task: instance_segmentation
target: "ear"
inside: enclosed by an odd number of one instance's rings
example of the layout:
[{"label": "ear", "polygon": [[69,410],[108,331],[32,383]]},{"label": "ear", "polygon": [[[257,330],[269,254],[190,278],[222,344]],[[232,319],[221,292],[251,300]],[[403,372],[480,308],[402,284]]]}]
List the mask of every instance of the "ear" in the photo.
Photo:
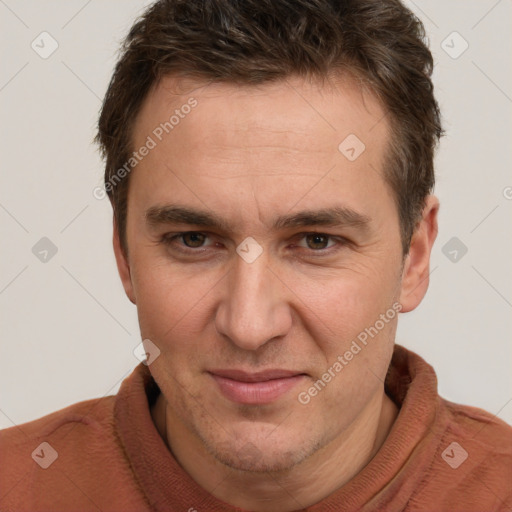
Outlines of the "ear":
[{"label": "ear", "polygon": [[400,312],[406,312],[414,310],[420,303],[426,293],[429,284],[430,262],[431,251],[438,232],[438,223],[437,219],[439,208],[439,201],[434,195],[428,195],[422,214],[422,218],[418,223],[412,237],[408,254],[406,258],[402,275],[402,282],[400,300],[403,308]]},{"label": "ear", "polygon": [[114,218],[113,235],[113,246],[118,270],[126,295],[133,304],[136,304],[135,296],[131,276],[129,261],[121,246],[117,224]]}]

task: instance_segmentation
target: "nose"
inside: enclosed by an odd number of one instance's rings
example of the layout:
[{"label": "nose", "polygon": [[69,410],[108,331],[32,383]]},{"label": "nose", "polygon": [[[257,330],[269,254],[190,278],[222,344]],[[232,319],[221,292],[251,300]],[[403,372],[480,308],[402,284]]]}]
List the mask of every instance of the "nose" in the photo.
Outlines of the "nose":
[{"label": "nose", "polygon": [[218,332],[240,348],[247,350],[255,351],[273,339],[284,336],[290,329],[292,324],[291,310],[286,297],[290,292],[278,276],[276,271],[272,271],[268,266],[268,261],[264,253],[250,264],[237,255],[230,271],[226,277],[224,294],[216,312],[215,325]]}]

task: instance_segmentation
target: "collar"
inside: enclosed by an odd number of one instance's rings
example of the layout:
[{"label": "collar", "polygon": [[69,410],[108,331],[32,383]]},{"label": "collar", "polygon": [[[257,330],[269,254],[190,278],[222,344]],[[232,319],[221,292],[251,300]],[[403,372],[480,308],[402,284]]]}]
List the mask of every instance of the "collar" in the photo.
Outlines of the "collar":
[{"label": "collar", "polygon": [[[307,510],[314,512],[337,512],[359,510],[374,510],[398,500],[396,510],[405,505],[412,492],[421,481],[435,453],[441,427],[438,420],[440,399],[437,390],[437,379],[433,368],[419,356],[399,345],[395,345],[392,358],[385,381],[385,391],[400,409],[397,417],[385,441],[377,453],[357,475],[335,492]],[[217,499],[197,484],[180,466],[157,431],[150,413],[150,408],[160,391],[147,366],[141,363],[134,370],[123,382],[115,399],[114,420],[118,434],[137,481],[153,510],[207,510],[211,512],[234,512],[242,510]]]}]

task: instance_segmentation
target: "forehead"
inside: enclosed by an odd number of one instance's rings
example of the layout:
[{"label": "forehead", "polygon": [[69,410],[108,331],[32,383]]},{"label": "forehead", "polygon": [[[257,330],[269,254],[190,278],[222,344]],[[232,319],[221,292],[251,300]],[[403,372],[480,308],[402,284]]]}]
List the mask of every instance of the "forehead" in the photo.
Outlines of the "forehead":
[{"label": "forehead", "polygon": [[[144,101],[134,127],[134,143],[143,142],[143,138],[157,129],[159,124],[172,123],[172,130],[163,132],[164,144],[203,136],[203,148],[208,144],[224,149],[230,145],[248,150],[252,147],[281,145],[281,150],[287,148],[291,151],[338,151],[338,145],[348,134],[356,134],[367,145],[379,150],[387,135],[388,127],[382,106],[370,89],[351,75],[346,74],[324,79],[293,77],[256,85],[200,81],[170,76],[164,77],[152,87]],[[188,108],[192,98],[199,108]]]},{"label": "forehead", "polygon": [[289,211],[298,201],[303,209],[336,206],[340,196],[345,205],[360,210],[366,206],[366,214],[373,218],[376,211],[375,198],[381,196],[392,197],[382,177],[381,169],[388,138],[388,124],[383,110],[377,98],[353,78],[340,77],[335,81],[314,81],[296,77],[256,86],[225,83],[204,83],[165,77],[151,90],[142,107],[134,127],[133,145],[135,149],[143,146],[151,137],[153,148],[132,173],[129,196],[144,209],[178,200],[224,213],[233,222],[245,225],[257,218],[270,225],[270,218]]}]

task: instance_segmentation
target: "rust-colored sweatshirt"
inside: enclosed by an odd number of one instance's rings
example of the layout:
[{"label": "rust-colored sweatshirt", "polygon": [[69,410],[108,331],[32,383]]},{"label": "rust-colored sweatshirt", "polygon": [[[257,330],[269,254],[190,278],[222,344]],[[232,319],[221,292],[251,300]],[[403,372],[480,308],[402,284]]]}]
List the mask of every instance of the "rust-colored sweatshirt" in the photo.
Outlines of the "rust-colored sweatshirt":
[{"label": "rust-colored sweatshirt", "polygon": [[[34,421],[0,431],[0,511],[120,511],[233,512],[241,510],[218,500],[194,482],[175,460],[157,431],[150,415],[150,406],[160,391],[142,362],[123,382],[117,395],[81,402]],[[431,366],[416,354],[396,344],[386,383],[386,391],[401,410],[384,444],[363,470],[334,493],[306,510],[313,512],[374,511],[512,511],[512,427],[481,409],[451,403],[438,396],[436,376]]]}]

